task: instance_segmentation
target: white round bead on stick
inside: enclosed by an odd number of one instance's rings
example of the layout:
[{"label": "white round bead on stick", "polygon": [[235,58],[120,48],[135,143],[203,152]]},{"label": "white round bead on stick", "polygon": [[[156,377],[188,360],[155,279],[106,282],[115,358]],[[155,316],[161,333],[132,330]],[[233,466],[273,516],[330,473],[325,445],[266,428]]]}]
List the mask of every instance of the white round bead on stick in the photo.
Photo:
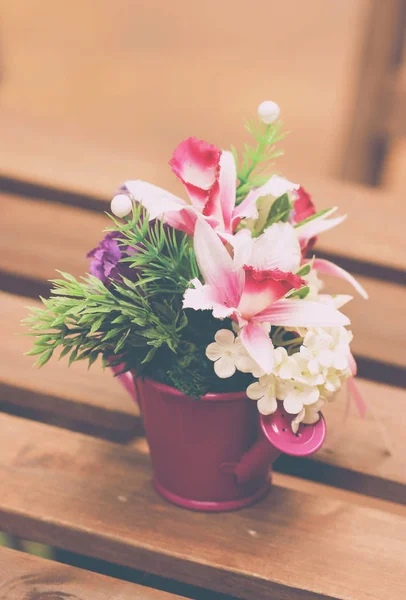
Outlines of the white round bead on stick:
[{"label": "white round bead on stick", "polygon": [[279,118],[280,112],[280,107],[274,102],[269,100],[261,103],[258,108],[258,114],[262,122],[267,124],[271,124]]},{"label": "white round bead on stick", "polygon": [[112,199],[111,204],[111,212],[117,217],[122,218],[126,216],[131,213],[133,204],[131,199],[128,195],[124,194],[118,194]]}]

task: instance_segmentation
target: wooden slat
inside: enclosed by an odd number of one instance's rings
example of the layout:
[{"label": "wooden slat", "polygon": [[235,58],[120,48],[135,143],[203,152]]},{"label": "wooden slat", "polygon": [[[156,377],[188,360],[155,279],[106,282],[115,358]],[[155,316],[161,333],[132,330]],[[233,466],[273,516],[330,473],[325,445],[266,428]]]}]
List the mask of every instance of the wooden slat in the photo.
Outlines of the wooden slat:
[{"label": "wooden slat", "polygon": [[[107,217],[76,208],[10,196],[3,196],[4,209],[3,214],[3,231],[0,240],[0,269],[6,273],[23,276],[30,279],[45,280],[56,276],[55,268],[70,272],[77,276],[86,272],[89,264],[85,257],[88,250],[92,248],[102,236],[102,230],[111,224]],[[355,338],[353,344],[353,351],[371,359],[406,367],[406,360],[402,332],[406,325],[406,317],[403,308],[406,301],[406,291],[400,285],[359,277],[360,282],[369,290],[370,298],[368,302],[358,297],[348,307],[348,314],[352,319]],[[353,288],[339,280],[331,281],[331,288],[334,293],[340,292],[353,293]],[[15,245],[15,231],[19,222],[19,244]]]},{"label": "wooden slat", "polygon": [[302,460],[284,455],[279,459],[276,468],[289,473],[312,479],[338,487],[357,491],[372,496],[389,499],[406,505],[406,474],[405,465],[406,441],[404,433],[406,425],[406,416],[405,412],[406,392],[402,389],[359,379],[357,384],[367,403],[368,409],[365,418],[361,418],[355,407],[351,406],[348,416],[346,392],[344,387],[335,401],[323,408],[328,430],[326,442],[320,451],[310,458]]},{"label": "wooden slat", "polygon": [[[69,370],[65,361],[52,360],[47,366],[40,370],[32,368],[32,358],[22,355],[31,346],[29,337],[15,335],[27,304],[34,304],[31,300],[0,293],[0,320],[4,343],[0,348],[0,401],[42,411],[47,414],[63,417],[106,428],[111,432],[139,434],[141,429],[138,409],[128,395],[108,372],[103,372],[97,362],[89,371],[84,363],[75,363]],[[405,393],[400,389],[361,380],[359,386],[373,412],[369,411],[365,420],[361,419],[353,409],[345,423],[345,434],[337,439],[340,424],[345,420],[346,393],[325,409],[329,431],[326,448],[309,461],[313,466],[311,472],[305,472],[307,466],[297,459],[293,465],[285,460],[281,465],[284,470],[291,471],[295,468],[299,475],[302,468],[304,476],[328,481],[332,484],[336,478],[338,486],[357,490],[379,497],[400,501],[405,492],[406,477],[403,460],[406,449],[406,441],[403,433],[406,426],[404,407]],[[395,449],[391,456],[385,453],[385,444],[373,414],[381,420]]]},{"label": "wooden slat", "polygon": [[[28,306],[37,304],[32,300],[0,293],[0,319],[4,342],[0,348],[0,399],[17,405],[39,410],[51,415],[66,417],[73,420],[107,428],[111,431],[139,433],[140,427],[137,408],[127,394],[108,372],[104,372],[97,363],[88,371],[85,363],[76,363],[69,370],[65,361],[52,360],[43,370],[32,368],[32,358],[22,354],[30,348],[30,338],[15,333],[25,331],[18,325]],[[398,499],[403,493],[402,486],[406,481],[402,456],[406,450],[403,433],[405,425],[403,406],[405,399],[403,390],[361,380],[360,387],[372,409],[378,415],[394,445],[395,451],[392,456],[385,455],[385,445],[379,433],[379,428],[371,412],[366,420],[360,419],[357,414],[351,414],[345,425],[347,432],[342,439],[346,442],[333,445],[333,453],[324,450],[317,455],[329,469],[323,476],[333,482],[334,476],[340,477],[340,486],[352,488],[385,498]],[[346,402],[344,397],[327,408],[329,429],[333,441],[343,416]],[[308,475],[316,478],[319,470]]]},{"label": "wooden slat", "polygon": [[[347,222],[319,237],[318,250],[349,258],[376,264],[385,267],[401,269],[405,267],[404,258],[406,251],[406,243],[402,225],[406,218],[406,205],[402,200],[401,194],[395,194],[362,186],[325,179],[320,179],[303,172],[288,171],[284,173],[295,181],[301,182],[311,194],[318,209],[339,206],[341,213],[349,214]],[[117,153],[110,149],[97,146],[93,147],[91,140],[80,140],[80,146],[86,148],[85,153],[89,160],[97,160],[101,165],[97,168],[88,164],[64,162],[66,178],[53,182],[57,187],[82,193],[99,195],[104,209],[108,207],[107,200],[113,196],[118,185],[127,179],[136,177],[150,181],[184,197],[184,190],[171,172],[166,162],[147,163],[123,152]],[[49,182],[46,176],[42,177],[38,176],[37,183],[44,184]],[[8,199],[6,194],[0,197],[1,206],[7,205]],[[3,170],[0,174],[8,176],[11,171]]]},{"label": "wooden slat", "polygon": [[46,543],[53,543],[57,538],[60,547],[173,578],[217,591],[223,591],[246,599],[267,600],[272,596],[289,600],[325,598],[368,600],[382,600],[390,590],[391,600],[403,600],[406,590],[404,579],[400,577],[405,549],[406,521],[397,515],[356,506],[332,498],[300,493],[274,486],[268,498],[254,507],[233,514],[209,515],[194,513],[171,506],[156,495],[152,488],[149,458],[136,450],[1,414],[2,448],[0,459],[2,490],[0,498],[0,527],[10,532]]},{"label": "wooden slat", "polygon": [[401,194],[394,194],[360,185],[329,180],[321,180],[307,174],[300,178],[296,178],[292,172],[291,177],[294,181],[301,181],[311,194],[318,209],[338,206],[340,214],[347,214],[348,218],[344,223],[320,236],[316,248],[322,251],[331,253],[351,259],[363,261],[391,268],[405,270],[406,243],[402,223],[406,221],[406,204],[403,200]]},{"label": "wooden slat", "polygon": [[172,594],[155,590],[142,586],[99,575],[94,573],[38,558],[34,556],[0,547],[0,599],[5,600],[114,600],[175,600],[181,598]]},{"label": "wooden slat", "polygon": [[[158,13],[152,4],[141,0],[118,0],[113,6],[109,0],[98,0],[96,16],[93,0],[81,0],[80,11],[72,4],[61,9],[53,0],[42,0],[40,11],[35,0],[25,0],[23,11],[15,2],[7,3],[2,10],[2,85],[0,166],[8,170],[30,171],[37,176],[41,165],[52,179],[61,174],[67,178],[70,168],[65,159],[68,153],[80,169],[89,164],[97,165],[95,179],[104,177],[102,166],[80,141],[82,135],[110,148],[112,153],[122,150],[134,158],[146,156],[166,162],[177,141],[192,134],[228,146],[244,139],[243,118],[254,113],[259,102],[270,96],[280,103],[287,129],[296,132],[285,142],[288,164],[317,169],[318,173],[332,172],[340,158],[344,128],[347,124],[354,100],[354,88],[358,79],[358,57],[366,16],[370,9],[369,0],[354,0],[344,3],[326,3],[322,0],[307,0],[306,7],[296,0],[256,0],[255,28],[247,28],[247,11],[230,0],[208,0],[198,8],[186,0],[160,6]],[[10,118],[11,112],[20,123],[28,121],[28,126],[19,128]],[[284,24],[283,28],[276,27],[269,37],[270,22]],[[29,129],[30,121],[38,124],[38,134]],[[236,94],[230,94],[237,80],[241,83]],[[51,142],[47,136],[49,129],[56,134]],[[241,43],[240,31],[245,31],[244,48]],[[97,32],[92,28],[97,16]],[[59,171],[54,168],[59,159]]]}]

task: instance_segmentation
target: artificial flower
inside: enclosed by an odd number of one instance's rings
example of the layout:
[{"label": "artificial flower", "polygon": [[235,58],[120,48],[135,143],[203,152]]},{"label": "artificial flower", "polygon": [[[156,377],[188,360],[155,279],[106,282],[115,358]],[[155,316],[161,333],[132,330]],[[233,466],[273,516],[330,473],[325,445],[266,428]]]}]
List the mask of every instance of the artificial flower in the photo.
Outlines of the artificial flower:
[{"label": "artificial flower", "polygon": [[283,402],[284,409],[290,414],[297,414],[307,405],[311,405],[318,401],[320,394],[319,390],[316,386],[312,386],[295,380],[282,380],[279,385],[278,396]]},{"label": "artificial flower", "polygon": [[298,243],[275,245],[271,234],[272,243],[264,244],[262,250],[267,258],[267,264],[273,265],[269,271],[234,264],[233,259],[217,235],[205,221],[199,219],[196,224],[194,239],[194,248],[197,262],[205,283],[203,286],[197,278],[192,281],[184,296],[183,307],[198,310],[210,309],[216,318],[230,317],[240,325],[240,338],[247,351],[267,374],[271,374],[274,363],[272,339],[260,324],[310,327],[344,325],[349,323],[349,319],[330,306],[312,301],[304,302],[298,299],[282,299],[288,289],[302,286],[300,277],[295,283],[291,273],[284,273],[278,266],[286,264],[286,253],[295,255]]},{"label": "artificial flower", "polygon": [[322,370],[332,368],[338,371],[343,371],[349,368],[348,361],[348,351],[349,345],[352,339],[352,333],[343,327],[338,328],[322,329],[321,328],[309,330],[305,336],[300,351],[301,356],[307,360],[310,373],[314,374],[318,373]]},{"label": "artificial flower", "polygon": [[259,378],[259,380],[249,385],[246,391],[248,397],[253,400],[257,401],[257,406],[260,413],[264,415],[268,415],[274,413],[277,409],[276,387],[277,383],[276,377],[272,374],[265,375],[264,375]]},{"label": "artificial flower", "polygon": [[138,275],[134,269],[130,269],[126,263],[118,262],[123,258],[130,256],[135,250],[118,242],[124,238],[117,232],[110,232],[104,238],[97,247],[92,250],[87,254],[87,258],[91,258],[89,272],[105,284],[109,281],[116,281],[121,280],[123,276],[131,280],[137,279]]},{"label": "artificial flower", "polygon": [[225,378],[231,377],[237,370],[248,373],[253,371],[258,373],[258,367],[249,355],[239,339],[234,334],[231,330],[225,329],[221,329],[215,333],[215,341],[207,346],[206,351],[206,355],[208,359],[214,361],[214,369],[219,378]]},{"label": "artificial flower", "polygon": [[219,233],[233,234],[242,218],[257,218],[256,200],[257,196],[249,194],[240,204],[236,206],[236,189],[237,175],[235,161],[231,152],[223,151],[208,143],[194,138],[189,138],[181,143],[175,150],[170,164],[175,175],[180,178],[185,187],[189,197],[187,201],[149,183],[139,180],[129,180],[123,185],[134,199],[139,202],[148,210],[150,219],[162,217],[165,223],[192,236],[198,216],[205,219]]}]

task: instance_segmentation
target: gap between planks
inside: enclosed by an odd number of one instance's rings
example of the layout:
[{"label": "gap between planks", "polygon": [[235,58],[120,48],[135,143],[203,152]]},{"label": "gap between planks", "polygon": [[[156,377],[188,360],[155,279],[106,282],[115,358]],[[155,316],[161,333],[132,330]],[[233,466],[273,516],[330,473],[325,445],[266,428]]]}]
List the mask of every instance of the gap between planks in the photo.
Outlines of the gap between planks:
[{"label": "gap between planks", "polygon": [[209,515],[180,509],[159,498],[152,489],[149,457],[133,448],[129,448],[6,415],[0,415],[3,448],[0,457],[2,492],[0,499],[0,527],[19,536],[51,544],[57,541],[60,547],[126,566],[133,567],[246,599],[267,600],[272,595],[291,600],[325,598],[368,600],[381,600],[390,588],[392,600],[403,600],[406,590],[404,579],[400,577],[405,548],[406,520],[395,514],[347,503],[337,498],[293,491],[274,485],[267,499],[252,507],[236,513]]},{"label": "gap between planks", "polygon": [[[0,348],[0,400],[9,405],[40,411],[48,418],[67,419],[108,430],[118,436],[113,438],[122,441],[142,433],[138,409],[130,397],[108,370],[103,372],[101,365],[95,364],[88,372],[86,362],[75,363],[68,371],[67,362],[52,359],[41,371],[32,366],[32,358],[22,355],[31,345],[28,337],[15,334],[25,310],[26,300],[9,295],[0,293],[0,319],[4,342]],[[403,460],[406,442],[403,433],[406,426],[406,414],[403,409],[406,394],[398,388],[361,380],[359,386],[373,412],[368,411],[366,419],[361,419],[352,406],[346,421],[346,400],[345,393],[325,410],[329,431],[326,445],[312,459],[289,461],[288,457],[282,457],[275,467],[286,472],[349,489],[377,497],[401,502],[404,497],[405,474]],[[394,447],[393,455],[388,455],[374,414],[383,423]],[[344,422],[345,432],[341,437],[338,433]]]}]

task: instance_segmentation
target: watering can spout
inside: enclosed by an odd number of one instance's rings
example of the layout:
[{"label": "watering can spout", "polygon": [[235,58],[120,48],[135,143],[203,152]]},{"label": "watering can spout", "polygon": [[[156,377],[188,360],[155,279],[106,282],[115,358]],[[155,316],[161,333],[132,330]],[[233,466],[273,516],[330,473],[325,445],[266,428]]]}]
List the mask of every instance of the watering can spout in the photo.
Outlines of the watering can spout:
[{"label": "watering can spout", "polygon": [[274,461],[280,456],[281,452],[271,444],[262,433],[259,438],[243,456],[240,461],[234,468],[234,473],[239,484],[244,484],[266,470],[270,468]]},{"label": "watering can spout", "polygon": [[233,471],[239,484],[243,484],[263,473],[265,469],[270,467],[279,456],[283,453],[296,456],[307,456],[317,451],[322,445],[325,439],[326,431],[325,422],[322,414],[316,423],[309,425],[301,424],[296,434],[292,431],[291,424],[293,416],[285,413],[281,404],[273,415],[260,415],[261,430],[257,440],[234,467]]}]

